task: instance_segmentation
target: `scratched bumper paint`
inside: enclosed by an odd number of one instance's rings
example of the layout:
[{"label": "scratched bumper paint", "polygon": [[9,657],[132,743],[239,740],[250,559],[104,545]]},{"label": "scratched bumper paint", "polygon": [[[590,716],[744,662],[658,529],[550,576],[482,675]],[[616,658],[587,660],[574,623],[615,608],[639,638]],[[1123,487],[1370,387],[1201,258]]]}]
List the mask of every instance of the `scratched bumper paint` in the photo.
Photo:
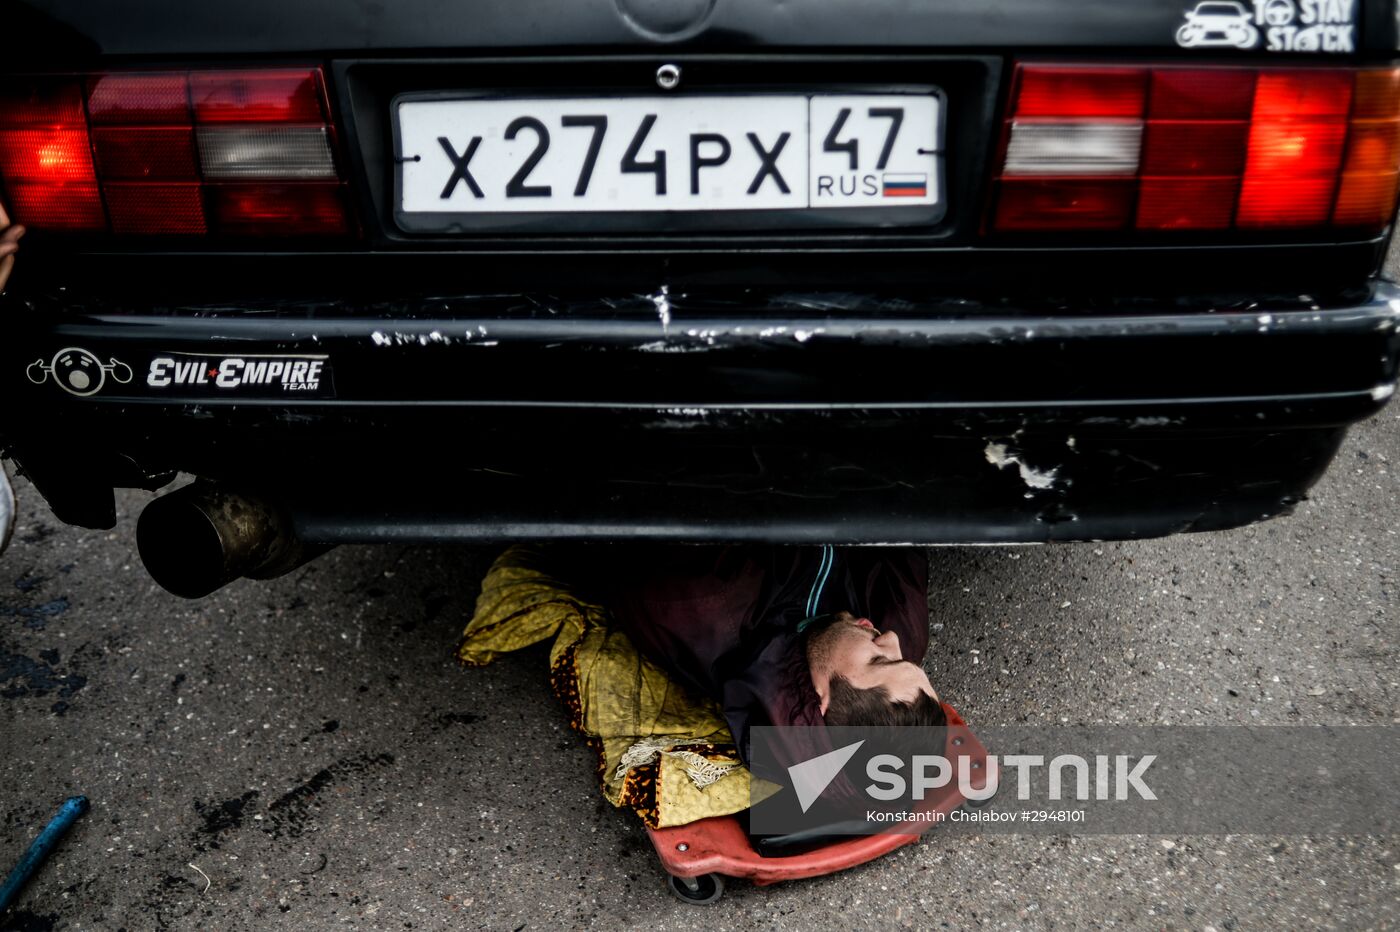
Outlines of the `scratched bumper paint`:
[{"label": "scratched bumper paint", "polygon": [[[181,471],[266,493],[287,505],[303,538],[316,541],[641,537],[846,542],[987,543],[1141,537],[1243,524],[1289,511],[1326,467],[1347,426],[1384,406],[1396,380],[1396,288],[1382,283],[1348,303],[1309,302],[1308,297],[1186,310],[1151,308],[1100,314],[870,295],[649,293],[566,302],[543,296],[462,296],[389,309],[337,301],[263,309],[185,307],[50,311],[37,304],[22,316],[25,347],[38,347],[53,376],[38,384],[24,375],[32,360],[0,348],[0,385],[23,404],[0,427],[21,464],[65,521],[107,527],[113,486],[160,487]],[[133,373],[82,395],[61,383],[64,351],[75,347],[101,371]],[[287,390],[315,374],[316,390]],[[258,372],[255,385],[226,376]]]}]

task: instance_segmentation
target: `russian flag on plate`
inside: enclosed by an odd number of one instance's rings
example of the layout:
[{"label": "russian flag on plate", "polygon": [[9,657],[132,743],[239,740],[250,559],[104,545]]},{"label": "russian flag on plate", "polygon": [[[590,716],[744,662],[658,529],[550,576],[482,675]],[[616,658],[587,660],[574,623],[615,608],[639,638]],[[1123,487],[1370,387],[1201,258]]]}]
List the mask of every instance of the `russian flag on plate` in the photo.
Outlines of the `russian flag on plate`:
[{"label": "russian flag on plate", "polygon": [[882,191],[883,197],[924,197],[927,193],[927,174],[882,174]]}]

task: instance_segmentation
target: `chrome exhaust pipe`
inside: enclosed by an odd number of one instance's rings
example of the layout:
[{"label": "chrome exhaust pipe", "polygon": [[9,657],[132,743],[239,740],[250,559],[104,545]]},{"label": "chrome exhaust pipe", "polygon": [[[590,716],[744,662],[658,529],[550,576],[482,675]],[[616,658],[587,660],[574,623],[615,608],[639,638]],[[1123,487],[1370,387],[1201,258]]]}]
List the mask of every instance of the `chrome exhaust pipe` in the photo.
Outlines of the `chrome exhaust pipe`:
[{"label": "chrome exhaust pipe", "polygon": [[191,599],[203,597],[239,578],[270,579],[292,571],[331,548],[302,542],[296,535],[290,516],[282,509],[256,496],[240,494],[209,482],[197,481],[152,501],[141,513],[137,527],[137,547],[147,571],[160,586],[175,595]]}]

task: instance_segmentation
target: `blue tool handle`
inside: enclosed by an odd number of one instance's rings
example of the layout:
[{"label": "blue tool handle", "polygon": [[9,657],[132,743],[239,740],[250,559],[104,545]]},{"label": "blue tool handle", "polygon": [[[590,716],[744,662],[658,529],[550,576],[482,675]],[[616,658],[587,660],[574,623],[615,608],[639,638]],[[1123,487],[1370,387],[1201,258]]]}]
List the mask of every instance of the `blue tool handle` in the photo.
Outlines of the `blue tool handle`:
[{"label": "blue tool handle", "polygon": [[0,914],[10,907],[24,885],[38,869],[77,819],[89,809],[89,801],[84,795],[68,798],[56,815],[35,839],[6,878],[0,889]]}]

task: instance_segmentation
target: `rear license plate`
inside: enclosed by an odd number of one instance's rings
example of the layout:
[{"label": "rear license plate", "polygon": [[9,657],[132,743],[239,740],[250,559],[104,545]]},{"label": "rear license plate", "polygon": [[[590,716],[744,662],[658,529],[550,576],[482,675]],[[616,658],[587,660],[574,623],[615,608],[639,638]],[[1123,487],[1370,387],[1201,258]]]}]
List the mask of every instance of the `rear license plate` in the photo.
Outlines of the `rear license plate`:
[{"label": "rear license plate", "polygon": [[527,229],[544,215],[570,219],[565,228],[665,228],[688,216],[727,214],[742,228],[761,216],[769,227],[811,222],[815,214],[837,224],[929,223],[942,215],[942,98],[935,92],[909,93],[570,98],[402,98],[396,101],[397,218],[408,230]]}]

